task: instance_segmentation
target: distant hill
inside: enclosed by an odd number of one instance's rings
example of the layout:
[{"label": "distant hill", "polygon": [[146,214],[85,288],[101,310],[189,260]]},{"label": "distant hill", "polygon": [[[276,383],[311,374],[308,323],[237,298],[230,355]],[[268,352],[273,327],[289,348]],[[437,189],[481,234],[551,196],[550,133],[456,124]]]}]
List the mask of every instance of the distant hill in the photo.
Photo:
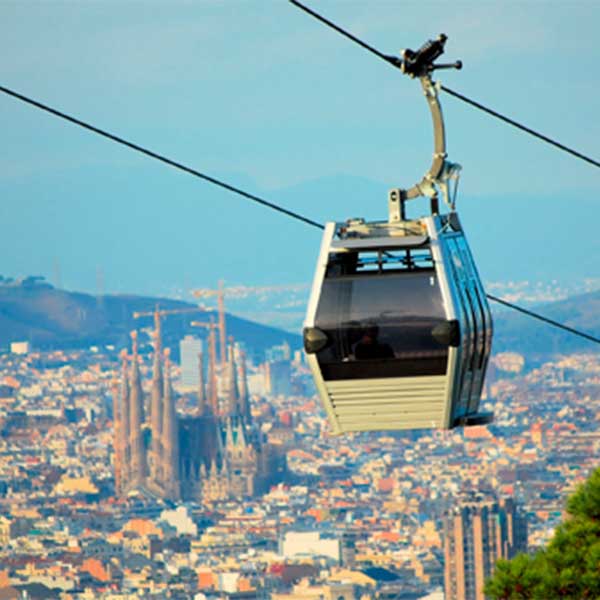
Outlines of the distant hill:
[{"label": "distant hill", "polygon": [[[57,289],[34,278],[29,278],[18,284],[0,284],[0,349],[7,348],[11,341],[28,340],[35,347],[44,349],[85,347],[111,344],[119,348],[129,344],[129,332],[135,328],[144,329],[152,326],[152,317],[133,319],[134,311],[152,311],[158,303],[162,309],[193,308],[193,304],[170,299],[130,295],[114,295],[96,296]],[[600,346],[511,310],[504,310],[492,303],[495,316],[494,352],[515,351],[523,354],[533,361],[558,353],[593,352],[600,351]],[[533,307],[535,312],[600,338],[600,291]],[[228,333],[259,354],[268,348],[286,341],[295,349],[301,347],[300,332],[296,334],[228,314],[226,320]],[[179,340],[187,333],[206,338],[206,330],[191,327],[188,323],[195,318],[203,320],[202,314],[167,315],[163,320],[163,333],[165,344],[170,346],[177,357]],[[142,351],[149,338],[141,335]]]},{"label": "distant hill", "polygon": [[[512,310],[497,311],[495,318],[495,335],[493,347],[495,352],[510,350],[534,357],[542,357],[558,353],[589,352],[600,352],[600,345],[563,331]],[[531,310],[556,321],[594,336],[600,338],[600,291],[570,297],[564,300],[535,306]],[[493,308],[500,306],[492,303]]]},{"label": "distant hill", "polygon": [[[175,300],[131,295],[114,295],[96,296],[56,289],[45,283],[32,279],[20,284],[0,285],[0,348],[7,348],[12,341],[29,340],[35,348],[47,349],[58,348],[73,348],[112,344],[119,348],[127,346],[130,331],[136,328],[144,328],[152,325],[152,317],[146,317],[135,320],[132,315],[136,311],[152,311],[158,303],[162,309],[193,308],[193,304]],[[301,346],[301,336],[227,314],[226,319],[227,333],[259,354],[270,347],[287,341],[293,349]],[[170,345],[177,355],[177,343],[188,332],[205,339],[205,328],[195,328],[188,325],[193,319],[206,320],[206,315],[193,314],[169,315],[163,318],[163,334],[166,345]],[[141,336],[142,344],[148,338]]]}]

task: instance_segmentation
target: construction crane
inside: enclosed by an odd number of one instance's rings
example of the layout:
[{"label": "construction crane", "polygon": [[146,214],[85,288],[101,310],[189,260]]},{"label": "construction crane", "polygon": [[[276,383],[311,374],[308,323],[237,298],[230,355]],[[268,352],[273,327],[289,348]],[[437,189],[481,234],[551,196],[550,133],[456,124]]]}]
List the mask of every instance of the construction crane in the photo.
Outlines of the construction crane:
[{"label": "construction crane", "polygon": [[158,304],[154,311],[137,311],[133,312],[133,318],[136,319],[149,316],[153,316],[156,320],[163,316],[173,314],[189,313],[198,312],[208,312],[211,310],[204,307],[191,307],[187,308],[175,309],[160,309]]},{"label": "construction crane", "polygon": [[225,365],[227,358],[226,348],[227,348],[226,339],[225,306],[224,301],[225,289],[223,280],[219,280],[218,285],[218,289],[198,289],[191,292],[196,298],[208,298],[217,296],[219,322],[218,324],[219,332],[220,365]]},{"label": "construction crane", "polygon": [[217,297],[219,320],[219,337],[220,363],[225,364],[227,357],[227,339],[225,317],[225,297],[238,299],[247,297],[251,295],[262,295],[272,293],[279,293],[293,291],[301,291],[308,287],[304,284],[269,286],[245,286],[241,285],[224,287],[224,282],[220,279],[217,289],[205,288],[191,290],[191,294],[197,298],[204,298],[202,299]]},{"label": "construction crane", "polygon": [[158,304],[157,304],[154,311],[137,311],[133,312],[133,318],[136,319],[153,316],[154,320],[154,330],[153,334],[155,351],[160,353],[162,333],[161,332],[161,317],[173,314],[179,314],[203,312],[209,312],[210,310],[203,307],[192,307],[176,309],[160,309]]},{"label": "construction crane", "polygon": [[[208,390],[207,397],[214,415],[218,415],[218,393],[216,367],[216,329],[220,329],[220,323],[218,326],[211,317],[209,322],[192,321],[190,325],[193,327],[203,327],[208,329],[209,333],[208,337],[209,355],[208,378]],[[224,361],[221,366],[224,367],[225,363]]]}]

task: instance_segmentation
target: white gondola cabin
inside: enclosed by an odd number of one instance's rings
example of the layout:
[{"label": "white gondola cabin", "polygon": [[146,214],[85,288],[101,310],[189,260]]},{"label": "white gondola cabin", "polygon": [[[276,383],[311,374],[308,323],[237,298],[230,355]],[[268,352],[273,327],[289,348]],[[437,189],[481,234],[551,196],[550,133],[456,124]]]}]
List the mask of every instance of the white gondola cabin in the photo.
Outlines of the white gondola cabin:
[{"label": "white gondola cabin", "polygon": [[326,225],[304,331],[305,350],[320,395],[335,432],[396,429],[443,428],[489,420],[478,412],[484,376],[491,348],[492,324],[489,307],[457,215],[424,217],[409,224],[378,226],[356,222],[345,225],[330,223]]},{"label": "white gondola cabin", "polygon": [[[484,290],[449,192],[449,183],[457,178],[460,167],[446,161],[444,128],[437,88],[430,78],[434,60],[442,54],[446,39],[443,35],[414,52],[406,51],[398,63],[404,72],[420,80],[433,117],[435,148],[432,165],[423,180],[408,190],[392,189],[388,197],[389,218],[387,222],[367,223],[361,219],[326,224],[304,327],[304,346],[317,388],[335,433],[354,431],[442,428],[489,422],[492,416],[478,411],[492,340],[492,319]],[[420,196],[430,197],[432,215],[410,220],[405,217],[405,201]],[[447,214],[439,214],[439,190],[450,209]]]}]

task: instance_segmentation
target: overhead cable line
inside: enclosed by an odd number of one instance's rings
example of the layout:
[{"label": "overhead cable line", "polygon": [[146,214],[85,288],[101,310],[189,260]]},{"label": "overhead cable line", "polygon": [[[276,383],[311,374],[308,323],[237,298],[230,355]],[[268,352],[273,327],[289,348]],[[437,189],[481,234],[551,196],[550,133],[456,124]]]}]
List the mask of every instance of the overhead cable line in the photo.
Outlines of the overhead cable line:
[{"label": "overhead cable line", "polygon": [[524,314],[563,330],[579,336],[596,343],[600,343],[600,338],[596,337],[563,324],[547,317],[541,315],[530,310],[521,307],[502,299],[486,293],[487,298],[495,302],[499,303]]},{"label": "overhead cable line", "polygon": [[313,10],[307,6],[296,0],[288,0],[293,4],[316,19],[325,24],[347,38],[361,46],[371,53],[384,60],[393,64],[392,57],[386,55],[367,43],[342,28]]},{"label": "overhead cable line", "polygon": [[111,133],[26,96],[4,86],[0,86],[0,91],[6,94],[60,118],[97,134],[152,158],[234,193],[254,202],[305,223],[322,229],[323,226],[309,218],[259,197],[186,165]]},{"label": "overhead cable line", "polygon": [[[97,127],[14,91],[1,85],[0,91],[21,101],[81,127],[117,143],[160,161],[168,165],[188,173],[264,206],[270,208],[313,227],[323,230],[324,225],[304,216],[217,179],[148,149]],[[538,314],[486,293],[487,298],[508,307],[593,342],[600,343],[600,339],[542,316]]]},{"label": "overhead cable line", "polygon": [[545,142],[586,162],[596,167],[600,167],[600,162],[569,147],[506,116],[498,112],[443,85],[440,86],[442,90],[452,96],[502,121]]},{"label": "overhead cable line", "polygon": [[[475,108],[543,141],[588,163],[596,167],[600,168],[600,162],[541,133],[532,129],[517,121],[500,113],[445,86],[441,85],[443,91]],[[321,15],[297,0],[289,0],[292,4],[313,17],[365,49],[372,54],[383,60],[396,68],[402,68],[402,60],[394,56],[387,55],[357,37]]]}]

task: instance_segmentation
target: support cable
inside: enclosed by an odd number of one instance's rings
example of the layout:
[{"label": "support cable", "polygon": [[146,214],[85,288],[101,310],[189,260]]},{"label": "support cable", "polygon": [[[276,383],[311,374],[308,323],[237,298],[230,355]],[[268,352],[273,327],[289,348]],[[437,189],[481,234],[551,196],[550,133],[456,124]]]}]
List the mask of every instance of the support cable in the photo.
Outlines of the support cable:
[{"label": "support cable", "polygon": [[441,84],[441,89],[448,94],[488,114],[518,129],[535,137],[596,167],[600,167],[600,162],[565,145],[506,116],[498,112]]},{"label": "support cable", "polygon": [[[241,196],[259,204],[265,206],[320,230],[324,229],[324,225],[302,215],[289,210],[224,182],[141,146],[60,111],[0,85],[0,91],[28,104],[81,127],[126,147],[150,157],[170,166],[190,174]],[[492,295],[486,294],[488,299],[501,304],[551,325],[593,342],[600,344],[600,339],[581,331],[567,326]]]},{"label": "support cable", "polygon": [[300,2],[296,0],[288,0],[294,5],[300,9],[326,25],[378,57],[392,64],[394,64],[390,56],[384,54],[375,48],[334,23]]},{"label": "support cable", "polygon": [[10,89],[0,85],[0,91],[6,94],[71,123],[79,126],[119,144],[180,170],[241,196],[254,202],[315,227],[323,229],[323,226],[309,218],[270,202],[262,198],[199,171],[135,143],[97,127]]},{"label": "support cable", "polygon": [[510,308],[548,324],[596,343],[600,344],[600,338],[591,335],[573,328],[551,319],[502,299],[486,293],[487,298]]},{"label": "support cable", "polygon": [[[600,168],[600,161],[596,160],[591,157],[586,155],[520,123],[511,118],[504,115],[441,84],[442,90],[452,96],[487,114],[504,122],[528,134],[594,166]],[[288,0],[294,5],[300,9],[378,57],[394,67],[402,69],[402,60],[396,57],[384,54],[375,48],[334,23],[303,4],[297,0]]]}]

